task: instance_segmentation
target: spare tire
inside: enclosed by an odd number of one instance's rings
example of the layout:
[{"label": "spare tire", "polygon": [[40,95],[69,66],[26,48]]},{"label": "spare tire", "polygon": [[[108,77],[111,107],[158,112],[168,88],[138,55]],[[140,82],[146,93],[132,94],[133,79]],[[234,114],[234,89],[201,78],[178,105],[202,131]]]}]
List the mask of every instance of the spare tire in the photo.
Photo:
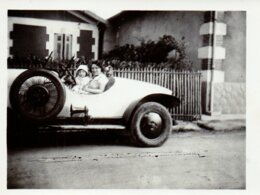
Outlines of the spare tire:
[{"label": "spare tire", "polygon": [[55,118],[62,109],[64,105],[66,96],[64,86],[57,75],[52,71],[41,69],[36,70],[28,70],[19,75],[14,81],[10,89],[10,95],[9,93],[11,108],[16,112],[22,117],[26,119],[32,120],[38,122],[49,120]]}]

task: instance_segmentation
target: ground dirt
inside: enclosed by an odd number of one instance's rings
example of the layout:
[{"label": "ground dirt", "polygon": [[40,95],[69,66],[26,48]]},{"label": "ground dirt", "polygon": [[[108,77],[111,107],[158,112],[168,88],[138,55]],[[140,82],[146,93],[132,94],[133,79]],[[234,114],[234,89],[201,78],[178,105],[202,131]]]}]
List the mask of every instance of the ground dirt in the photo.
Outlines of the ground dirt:
[{"label": "ground dirt", "polygon": [[135,146],[129,141],[127,136],[116,133],[108,133],[100,132],[93,135],[92,133],[37,133],[28,135],[22,134],[16,135],[8,140],[8,188],[67,189],[152,189],[239,189],[245,189],[246,185],[246,181],[245,168],[246,164],[245,153],[245,131],[239,130],[240,131],[217,132],[203,131],[173,133],[163,146],[156,148],[140,148]]}]

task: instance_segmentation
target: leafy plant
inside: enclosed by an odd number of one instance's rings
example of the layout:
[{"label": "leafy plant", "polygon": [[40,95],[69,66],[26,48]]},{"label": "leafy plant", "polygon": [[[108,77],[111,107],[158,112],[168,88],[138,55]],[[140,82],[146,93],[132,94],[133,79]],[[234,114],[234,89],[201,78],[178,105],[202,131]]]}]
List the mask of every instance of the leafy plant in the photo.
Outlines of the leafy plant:
[{"label": "leafy plant", "polygon": [[[117,68],[132,67],[132,66],[139,67],[161,67],[162,62],[165,66],[165,68],[184,69],[191,69],[192,64],[190,60],[188,60],[185,50],[185,43],[179,43],[175,38],[170,35],[165,35],[159,38],[157,42],[153,41],[141,42],[141,46],[135,46],[131,44],[127,44],[123,46],[116,46],[116,48],[107,53],[103,55],[103,59],[109,62],[113,66]],[[168,58],[168,53],[174,50],[177,55],[173,58]]]}]

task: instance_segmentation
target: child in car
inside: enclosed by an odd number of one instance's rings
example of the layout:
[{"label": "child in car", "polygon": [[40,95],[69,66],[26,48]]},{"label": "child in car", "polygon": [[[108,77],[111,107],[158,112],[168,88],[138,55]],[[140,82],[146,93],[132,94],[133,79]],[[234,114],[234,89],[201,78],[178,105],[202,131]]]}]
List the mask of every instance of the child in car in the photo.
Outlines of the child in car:
[{"label": "child in car", "polygon": [[87,65],[80,65],[75,72],[76,77],[75,78],[76,84],[72,89],[73,91],[80,92],[83,88],[83,87],[89,83],[90,79],[88,67]]}]

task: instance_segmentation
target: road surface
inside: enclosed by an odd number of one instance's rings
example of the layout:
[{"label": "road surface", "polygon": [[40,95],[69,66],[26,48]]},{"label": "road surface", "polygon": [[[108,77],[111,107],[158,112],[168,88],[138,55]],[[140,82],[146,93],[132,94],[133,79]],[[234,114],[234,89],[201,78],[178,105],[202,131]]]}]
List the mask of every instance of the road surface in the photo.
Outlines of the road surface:
[{"label": "road surface", "polygon": [[127,136],[116,133],[105,133],[101,132],[96,135],[88,133],[41,133],[29,136],[25,135],[15,136],[16,140],[8,141],[8,188],[45,189],[147,189],[245,189],[246,185],[246,179],[245,168],[246,164],[245,151],[245,131],[220,132],[210,132],[206,131],[198,132],[191,132],[173,133],[168,140],[163,146],[156,148],[142,148],[136,147],[129,142]]}]

